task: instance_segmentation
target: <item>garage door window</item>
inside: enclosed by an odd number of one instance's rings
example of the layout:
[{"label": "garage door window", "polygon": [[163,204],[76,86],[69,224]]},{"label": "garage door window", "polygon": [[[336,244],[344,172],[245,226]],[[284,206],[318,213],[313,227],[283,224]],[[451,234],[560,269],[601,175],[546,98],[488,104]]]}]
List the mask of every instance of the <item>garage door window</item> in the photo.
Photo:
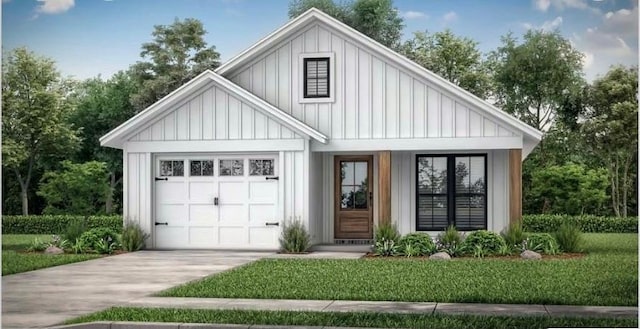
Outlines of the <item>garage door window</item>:
[{"label": "garage door window", "polygon": [[213,176],[213,160],[194,160],[190,161],[190,175],[193,176]]},{"label": "garage door window", "polygon": [[250,176],[267,176],[274,175],[274,170],[273,159],[249,159],[250,169]]},{"label": "garage door window", "polygon": [[163,161],[160,161],[160,175],[163,176],[184,176],[184,161],[165,160],[161,160]]},{"label": "garage door window", "polygon": [[243,160],[238,160],[234,159],[232,160],[220,160],[219,167],[219,176],[244,176],[244,164]]}]

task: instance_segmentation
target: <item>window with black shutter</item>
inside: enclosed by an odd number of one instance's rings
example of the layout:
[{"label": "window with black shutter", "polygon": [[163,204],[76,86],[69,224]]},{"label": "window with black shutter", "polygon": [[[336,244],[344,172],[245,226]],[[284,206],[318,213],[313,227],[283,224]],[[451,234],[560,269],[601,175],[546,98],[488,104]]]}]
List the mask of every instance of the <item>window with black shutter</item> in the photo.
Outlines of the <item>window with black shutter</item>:
[{"label": "window with black shutter", "polygon": [[329,66],[330,64],[328,56],[327,58],[304,58],[304,98],[326,98],[330,97],[330,85]]},{"label": "window with black shutter", "polygon": [[455,225],[458,230],[471,230],[486,229],[487,223],[486,155],[417,155],[416,162],[417,179],[416,190],[416,231],[434,231],[443,230],[450,225]]}]

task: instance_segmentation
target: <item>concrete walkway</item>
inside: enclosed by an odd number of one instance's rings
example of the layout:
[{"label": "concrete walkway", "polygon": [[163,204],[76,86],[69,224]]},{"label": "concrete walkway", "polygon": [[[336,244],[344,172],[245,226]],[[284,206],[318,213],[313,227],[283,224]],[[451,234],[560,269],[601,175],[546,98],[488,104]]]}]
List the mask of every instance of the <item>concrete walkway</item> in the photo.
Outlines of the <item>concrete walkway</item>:
[{"label": "concrete walkway", "polygon": [[51,326],[77,316],[87,314],[130,301],[165,289],[239,266],[274,253],[256,252],[207,251],[191,251],[143,251],[113,256],[2,277],[2,328],[29,328]]},{"label": "concrete walkway", "polygon": [[134,307],[167,308],[216,309],[235,309],[250,310],[334,312],[364,312],[408,314],[412,313],[427,314],[461,314],[515,316],[568,316],[585,317],[589,316],[598,317],[638,317],[638,307],[602,306],[535,305],[519,304],[444,303],[369,301],[322,300],[283,300],[259,299],[197,298],[144,297],[130,302],[123,306]]}]

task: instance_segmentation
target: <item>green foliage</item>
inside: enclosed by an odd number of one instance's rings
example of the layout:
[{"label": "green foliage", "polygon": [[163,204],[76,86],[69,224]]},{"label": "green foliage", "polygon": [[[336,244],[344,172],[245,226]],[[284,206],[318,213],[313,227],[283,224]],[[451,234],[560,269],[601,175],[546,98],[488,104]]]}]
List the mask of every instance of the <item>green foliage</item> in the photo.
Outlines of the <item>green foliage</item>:
[{"label": "green foliage", "polygon": [[597,233],[633,233],[638,232],[638,217],[628,217],[624,218],[612,217],[606,217],[587,215],[574,216],[562,215],[523,215],[523,225],[526,231],[535,232],[553,232],[557,230],[562,223],[571,223],[577,225],[582,232]]},{"label": "green foliage", "polygon": [[584,165],[570,164],[559,166],[552,166],[540,169],[533,173],[532,182],[532,188],[529,196],[535,199],[539,205],[538,208],[544,213],[565,213],[571,215],[576,215],[587,213],[600,211],[604,206],[607,196],[606,192],[608,185],[608,179],[606,169],[587,169]]},{"label": "green foliage", "polygon": [[374,250],[374,254],[380,256],[395,256],[400,254],[400,247],[396,244],[394,240],[383,239],[375,241]]},{"label": "green foliage", "polygon": [[68,241],[75,241],[87,230],[87,226],[84,219],[77,218],[79,219],[73,219],[69,221],[63,234],[64,239]]},{"label": "green foliage", "polygon": [[410,256],[428,256],[435,252],[436,250],[435,244],[432,239],[428,234],[420,233],[411,233],[404,236],[399,240],[398,244],[400,247],[402,253],[408,256],[408,250],[410,250],[413,255]]},{"label": "green foliage", "polygon": [[510,245],[506,244],[502,246],[501,246],[497,253],[497,255],[504,256],[508,256],[513,254],[514,252],[515,247],[511,247]]},{"label": "green foliage", "polygon": [[339,20],[386,46],[392,49],[397,49],[400,44],[403,26],[403,20],[399,15],[398,9],[394,8],[392,0],[350,0],[338,3],[333,0],[292,0],[289,5],[288,13],[290,18],[295,18],[309,9],[314,7]]},{"label": "green foliage", "polygon": [[152,34],[153,40],[142,45],[141,57],[146,61],[138,62],[131,67],[131,73],[140,86],[139,90],[132,96],[131,101],[138,110],[142,110],[168,94],[207,69],[213,70],[219,66],[220,54],[216,51],[214,46],[208,47],[204,37],[207,33],[201,21],[191,18],[181,20],[177,19],[170,25],[156,25]]},{"label": "green foliage", "polygon": [[467,250],[468,253],[470,249],[470,251],[471,255],[475,258],[483,258],[493,253],[488,250],[483,245],[477,244],[472,246],[472,248],[468,249]]},{"label": "green foliage", "polygon": [[448,253],[452,257],[456,256],[460,256],[464,251],[463,244],[464,237],[459,233],[455,227],[451,225],[443,232],[439,233],[436,239],[436,247],[438,251],[443,251]]},{"label": "green foliage", "polygon": [[501,234],[504,240],[506,245],[510,248],[519,248],[526,239],[526,234],[523,227],[522,222],[516,221],[509,224],[509,225]]},{"label": "green foliage", "polygon": [[557,231],[554,234],[555,239],[557,242],[560,250],[567,252],[576,252],[581,251],[580,249],[583,240],[582,233],[577,225],[570,223],[566,223],[561,224]]},{"label": "green foliage", "polygon": [[559,248],[557,243],[555,239],[551,234],[545,233],[533,233],[529,234],[525,243],[525,249],[541,253],[548,254],[554,254],[558,253]]},{"label": "green foliage", "polygon": [[431,34],[427,31],[414,33],[414,37],[403,44],[401,48],[401,53],[418,64],[483,99],[490,93],[490,81],[487,67],[483,61],[482,54],[478,48],[478,42],[469,38],[456,36],[451,30],[447,29],[440,32],[436,32]]},{"label": "green foliage", "polygon": [[463,248],[468,252],[474,252],[478,250],[479,246],[485,254],[496,254],[501,248],[505,243],[504,239],[497,233],[485,230],[478,230],[472,232],[465,237],[463,244]]},{"label": "green foliage", "polygon": [[542,130],[550,125],[555,116],[564,110],[563,104],[566,99],[567,94],[581,89],[584,83],[582,76],[582,53],[574,48],[571,43],[556,31],[550,32],[539,30],[530,30],[524,34],[522,44],[510,34],[502,38],[503,45],[491,54],[492,69],[497,102],[500,107],[537,129]]},{"label": "green foliage", "polygon": [[281,250],[285,252],[292,253],[301,253],[305,252],[309,249],[310,245],[310,237],[303,223],[299,220],[295,220],[289,223],[285,223],[282,232],[281,236],[279,240]]},{"label": "green foliage", "polygon": [[145,233],[139,225],[135,222],[127,221],[124,226],[121,237],[122,248],[127,251],[137,251],[144,248],[145,244],[145,241],[149,238],[149,234]]},{"label": "green foliage", "polygon": [[91,250],[96,251],[100,253],[109,253],[114,248],[118,246],[118,237],[116,232],[112,229],[102,227],[104,228],[94,228],[89,230],[85,232],[81,235],[80,239],[85,247]]},{"label": "green foliage", "polygon": [[78,254],[86,253],[86,252],[90,251],[90,249],[85,243],[83,239],[77,238],[73,244],[71,245],[71,249],[73,253]]},{"label": "green foliage", "polygon": [[400,241],[401,237],[399,233],[395,224],[391,224],[390,221],[377,225],[374,234],[375,243],[387,241],[392,241],[395,245]]},{"label": "green foliage", "polygon": [[108,174],[105,163],[94,161],[79,164],[75,164],[69,161],[62,161],[62,170],[46,172],[41,181],[40,188],[37,194],[45,199],[47,204],[44,210],[44,214],[63,214],[68,213],[81,215],[85,215],[98,213],[103,209],[108,194],[110,190],[107,181]]},{"label": "green foliage", "polygon": [[31,243],[29,247],[28,247],[26,251],[31,252],[41,252],[45,250],[49,245],[48,243],[44,242],[40,239],[39,238],[35,238]]},{"label": "green foliage", "polygon": [[44,161],[63,158],[76,148],[78,139],[73,128],[66,120],[70,110],[70,105],[66,100],[69,84],[61,78],[53,60],[38,56],[25,48],[17,48],[3,56],[2,79],[2,165],[14,174],[19,183],[22,203],[22,215],[28,215],[29,191],[34,172]]},{"label": "green foliage", "polygon": [[[5,234],[64,234],[66,230],[71,222],[81,221],[85,223],[87,228],[96,228],[105,227],[120,233],[123,223],[121,216],[91,216],[85,217],[81,216],[63,215],[45,215],[41,216],[2,216],[2,232]],[[64,237],[68,240],[72,241],[74,240]]]},{"label": "green foliage", "polygon": [[53,235],[52,238],[52,240],[50,244],[52,246],[54,246],[64,250],[64,249],[68,249],[71,245],[70,240],[65,239],[59,235]]}]

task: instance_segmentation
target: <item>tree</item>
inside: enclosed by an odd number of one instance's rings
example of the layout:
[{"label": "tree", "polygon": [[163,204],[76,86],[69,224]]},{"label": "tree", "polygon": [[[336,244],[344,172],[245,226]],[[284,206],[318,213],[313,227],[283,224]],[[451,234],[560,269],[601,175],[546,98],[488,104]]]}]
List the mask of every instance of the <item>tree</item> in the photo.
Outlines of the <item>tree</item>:
[{"label": "tree", "polygon": [[110,192],[105,201],[105,212],[109,214],[115,211],[114,199],[119,200],[121,193],[122,168],[122,151],[100,146],[99,138],[131,117],[135,114],[135,109],[129,101],[131,95],[137,91],[138,86],[129,73],[121,71],[105,82],[99,78],[91,79],[83,82],[77,89],[77,107],[69,120],[76,126],[83,127],[80,133],[82,140],[79,150],[76,155],[76,161],[83,162],[94,160],[104,162],[108,171]]},{"label": "tree", "polygon": [[172,25],[156,25],[152,34],[154,41],[142,44],[141,57],[148,61],[138,62],[131,67],[132,74],[141,85],[140,90],[132,96],[131,101],[135,108],[139,111],[154,103],[171,92],[207,69],[216,69],[219,65],[219,55],[214,46],[208,47],[204,37],[206,33],[202,23],[198,19],[189,18],[182,21],[176,18]]},{"label": "tree", "polygon": [[104,206],[109,191],[109,187],[107,181],[107,171],[106,164],[101,162],[93,161],[80,164],[75,164],[69,161],[62,161],[62,170],[58,171],[48,171],[43,176],[38,194],[44,198],[47,204],[44,210],[44,214],[59,214],[90,215],[98,213]]},{"label": "tree", "polygon": [[533,173],[533,185],[530,196],[538,206],[536,212],[549,213],[559,213],[573,215],[577,215],[587,213],[597,213],[601,212],[607,197],[607,173],[605,169],[589,169],[582,165],[569,163],[561,166],[551,166],[539,170]]},{"label": "tree", "polygon": [[638,114],[638,71],[637,67],[626,68],[619,66],[611,69],[605,76],[594,81],[589,90],[589,107],[582,129],[590,151],[594,156],[601,160],[603,165],[608,169],[609,175],[613,210],[617,216],[627,216],[630,206],[630,201],[636,193],[631,193],[637,184],[637,170],[638,128],[637,118]]},{"label": "tree", "polygon": [[52,60],[38,56],[24,48],[18,48],[4,56],[2,79],[2,109],[3,113],[2,124],[2,144],[3,166],[14,173],[19,183],[23,215],[27,215],[29,211],[29,191],[35,168],[39,163],[48,157],[63,156],[73,150],[77,144],[78,140],[72,127],[67,121],[67,117],[70,111],[70,105],[67,101],[68,85],[59,75]]},{"label": "tree", "polygon": [[488,72],[481,53],[477,47],[479,43],[469,38],[456,36],[448,28],[447,30],[430,34],[426,31],[422,32],[415,32],[413,38],[405,42],[401,48],[401,52],[408,58],[422,66],[481,98],[485,98],[489,95],[490,85]]},{"label": "tree", "polygon": [[403,20],[399,15],[398,10],[394,8],[392,0],[357,0],[340,4],[336,4],[333,0],[292,0],[289,5],[289,9],[288,13],[290,18],[295,18],[309,9],[314,7],[339,20],[386,46],[392,49],[399,49],[403,26]]},{"label": "tree", "polygon": [[495,93],[497,104],[507,112],[514,115],[535,128],[541,130],[549,129],[557,114],[567,107],[562,107],[568,98],[575,94],[585,85],[582,76],[582,54],[574,48],[569,41],[564,38],[557,32],[547,32],[540,30],[530,30],[524,35],[522,44],[517,44],[517,40],[510,34],[502,38],[503,45],[490,55],[493,74]]}]

